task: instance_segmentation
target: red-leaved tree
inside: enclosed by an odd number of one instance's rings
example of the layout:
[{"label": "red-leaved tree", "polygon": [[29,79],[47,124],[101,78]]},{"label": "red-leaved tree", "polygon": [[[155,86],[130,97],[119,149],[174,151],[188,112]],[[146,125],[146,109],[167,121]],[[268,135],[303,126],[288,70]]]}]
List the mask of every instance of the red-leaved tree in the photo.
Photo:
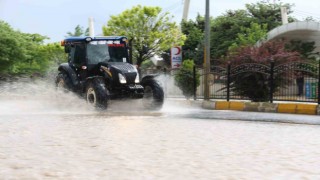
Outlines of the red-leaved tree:
[{"label": "red-leaved tree", "polygon": [[[259,101],[268,101],[270,92],[270,73],[263,72],[261,69],[267,69],[271,67],[271,63],[273,62],[275,66],[288,63],[302,60],[298,52],[290,52],[286,50],[284,41],[271,41],[260,44],[260,46],[249,46],[241,47],[234,51],[229,53],[226,58],[231,65],[231,90],[240,96],[247,97],[251,100],[256,102]],[[290,74],[285,72],[284,73],[278,74],[274,76],[273,85],[273,93],[277,91],[281,87],[283,87],[287,85],[291,78],[289,78]],[[257,65],[253,67],[248,67],[253,64]],[[239,72],[234,72],[237,68]]]}]

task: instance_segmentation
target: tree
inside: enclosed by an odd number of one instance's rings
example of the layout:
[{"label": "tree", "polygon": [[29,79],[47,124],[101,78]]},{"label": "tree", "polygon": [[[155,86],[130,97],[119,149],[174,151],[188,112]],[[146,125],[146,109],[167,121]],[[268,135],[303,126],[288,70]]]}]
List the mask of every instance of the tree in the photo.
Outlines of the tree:
[{"label": "tree", "polygon": [[181,25],[182,33],[186,34],[186,39],[185,43],[183,47],[183,59],[194,59],[194,61],[197,65],[201,65],[203,62],[203,50],[204,30],[204,17],[198,15],[195,21],[191,20],[187,21],[182,21]]},{"label": "tree", "polygon": [[256,23],[252,22],[250,25],[250,28],[241,27],[241,32],[238,33],[235,41],[229,48],[231,51],[240,47],[243,46],[255,45],[258,41],[261,41],[265,39],[267,35],[267,24],[260,25]]},{"label": "tree", "polygon": [[39,34],[35,34],[25,33],[12,29],[9,24],[5,23],[4,21],[0,21],[0,73],[4,75],[7,74],[26,74],[41,73],[45,73],[51,65],[56,63],[58,57],[59,59],[64,59],[65,54],[61,46],[59,46],[56,42],[53,46],[52,44],[44,45],[44,40],[48,38]]},{"label": "tree", "polygon": [[35,71],[43,70],[47,69],[45,65],[47,63],[47,59],[41,58],[41,53],[39,53],[39,49],[43,43],[43,42],[47,37],[38,34],[34,34],[24,33],[12,29],[9,24],[5,23],[4,21],[0,21],[0,73],[11,74],[31,73]]},{"label": "tree", "polygon": [[194,80],[193,74],[193,70],[194,64],[193,60],[184,60],[182,64],[182,66],[178,71],[174,78],[175,80],[175,84],[181,89],[184,96],[188,99],[193,96],[194,92],[194,82],[196,82],[196,86],[197,88],[200,84],[200,75],[198,71],[196,71],[196,79]]},{"label": "tree", "polygon": [[160,54],[169,49],[173,46],[178,45],[182,45],[186,38],[181,32],[175,22],[170,22],[170,17],[168,12],[162,13],[161,7],[143,7],[139,5],[132,8],[133,9],[126,10],[117,16],[111,16],[111,17],[106,26],[103,27],[103,35],[120,35],[127,36],[129,40],[133,43],[133,57],[139,67],[143,61],[151,58],[155,54]]},{"label": "tree", "polygon": [[294,51],[299,52],[302,58],[307,59],[311,59],[314,54],[313,52],[316,47],[315,46],[315,42],[303,42],[300,40],[292,40],[286,44],[286,48],[290,51]]},{"label": "tree", "polygon": [[[249,29],[252,37],[258,37],[259,34],[254,32],[255,29],[261,32],[266,30],[267,32],[282,24],[281,18],[280,7],[286,5],[289,15],[294,11],[291,10],[293,5],[289,4],[284,4],[279,1],[274,3],[270,3],[269,1],[261,1],[257,3],[246,4],[246,9],[233,10],[229,10],[222,15],[215,18],[212,23],[211,36],[211,57],[214,59],[219,59],[227,55],[229,49],[236,44],[238,44],[238,42],[242,38],[238,36],[242,34],[245,39],[249,40],[250,37],[246,35]],[[294,21],[294,18],[289,16],[289,23],[290,22]]]},{"label": "tree", "polygon": [[221,57],[226,56],[229,48],[233,43],[234,45],[236,38],[237,40],[238,35],[244,27],[250,27],[250,24],[252,20],[246,10],[238,10],[234,11],[228,10],[225,14],[214,19],[213,24],[212,22],[211,37],[211,56],[213,59],[217,59]]},{"label": "tree", "polygon": [[[259,24],[267,24],[268,31],[269,31],[281,25],[282,23],[280,7],[284,6],[287,8],[287,12],[289,16],[292,12],[292,4],[287,4],[289,3],[284,4],[280,1],[276,3],[275,2],[270,3],[269,1],[261,1],[257,3],[246,4],[246,8],[248,12],[255,22]],[[295,18],[289,17],[289,22],[293,22]]]},{"label": "tree", "polygon": [[42,46],[42,51],[46,53],[46,58],[48,58],[49,62],[50,62],[54,65],[58,65],[64,62],[66,62],[67,58],[67,54],[65,52],[63,47],[58,43],[52,43]]},{"label": "tree", "polygon": [[72,36],[76,37],[81,36],[89,36],[89,28],[88,28],[84,31],[83,27],[82,27],[79,25],[78,24],[75,28],[74,33],[71,32],[67,32],[67,36]]},{"label": "tree", "polygon": [[[260,47],[254,46],[249,46],[241,47],[235,51],[229,54],[226,59],[231,62],[232,67],[241,66],[245,66],[249,63],[253,63],[263,65],[270,67],[271,60],[274,60],[275,66],[291,62],[300,61],[302,60],[298,52],[291,52],[287,50],[285,46],[285,42],[281,41],[271,41],[263,43]],[[258,71],[250,70],[240,73],[238,73],[231,78],[231,89],[238,95],[242,96],[247,97],[253,101],[268,101],[268,96],[270,91],[269,80],[269,75]],[[274,76],[273,93],[277,91],[279,87],[283,87],[288,84],[284,82],[289,82],[289,74],[284,73],[278,76]]]},{"label": "tree", "polygon": [[19,61],[23,60],[25,58],[24,51],[21,47],[21,41],[19,41],[20,36],[19,32],[14,31],[10,26],[10,25],[5,22],[0,20],[0,73],[7,73],[11,71],[11,69],[12,65]]},{"label": "tree", "polygon": [[31,74],[35,72],[37,72],[41,73],[45,72],[48,67],[49,61],[48,63],[48,59],[44,57],[42,52],[40,50],[43,44],[44,44],[44,40],[48,38],[39,34],[20,33],[20,37],[19,40],[21,44],[21,49],[22,47],[25,57],[25,58],[19,61],[12,66],[12,73],[25,74]]}]

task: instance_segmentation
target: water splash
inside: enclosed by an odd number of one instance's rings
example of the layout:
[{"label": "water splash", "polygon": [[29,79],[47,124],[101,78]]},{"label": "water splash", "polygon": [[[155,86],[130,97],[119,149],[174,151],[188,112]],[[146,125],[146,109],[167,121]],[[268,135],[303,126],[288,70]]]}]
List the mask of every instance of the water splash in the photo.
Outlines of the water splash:
[{"label": "water splash", "polygon": [[1,114],[9,114],[13,115],[18,114],[41,114],[70,113],[75,114],[84,113],[88,113],[93,112],[93,109],[88,106],[85,101],[73,93],[65,93],[57,91],[55,87],[54,81],[42,79],[33,80],[29,78],[22,78],[15,81],[1,83],[0,88],[0,110]]},{"label": "water splash", "polygon": [[174,77],[175,76],[171,75],[162,74],[156,77],[156,79],[160,84],[163,88],[165,95],[165,97],[176,98],[184,98],[184,97],[181,90],[176,86],[174,81]]}]

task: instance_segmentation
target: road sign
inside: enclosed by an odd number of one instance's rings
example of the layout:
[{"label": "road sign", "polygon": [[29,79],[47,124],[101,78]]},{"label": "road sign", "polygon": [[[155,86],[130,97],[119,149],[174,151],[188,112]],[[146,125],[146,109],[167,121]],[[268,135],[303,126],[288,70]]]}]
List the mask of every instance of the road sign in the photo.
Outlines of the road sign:
[{"label": "road sign", "polygon": [[181,46],[175,46],[177,47],[172,47],[171,50],[171,68],[174,69],[180,68],[182,63],[182,50]]}]

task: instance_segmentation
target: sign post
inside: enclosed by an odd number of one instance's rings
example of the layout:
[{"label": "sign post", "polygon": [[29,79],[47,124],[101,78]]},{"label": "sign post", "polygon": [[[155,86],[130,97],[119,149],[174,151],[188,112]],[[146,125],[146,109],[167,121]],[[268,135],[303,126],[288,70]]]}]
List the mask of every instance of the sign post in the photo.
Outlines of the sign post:
[{"label": "sign post", "polygon": [[175,46],[177,47],[172,47],[171,50],[171,68],[173,69],[177,69],[181,67],[182,63],[182,51],[181,46]]}]

